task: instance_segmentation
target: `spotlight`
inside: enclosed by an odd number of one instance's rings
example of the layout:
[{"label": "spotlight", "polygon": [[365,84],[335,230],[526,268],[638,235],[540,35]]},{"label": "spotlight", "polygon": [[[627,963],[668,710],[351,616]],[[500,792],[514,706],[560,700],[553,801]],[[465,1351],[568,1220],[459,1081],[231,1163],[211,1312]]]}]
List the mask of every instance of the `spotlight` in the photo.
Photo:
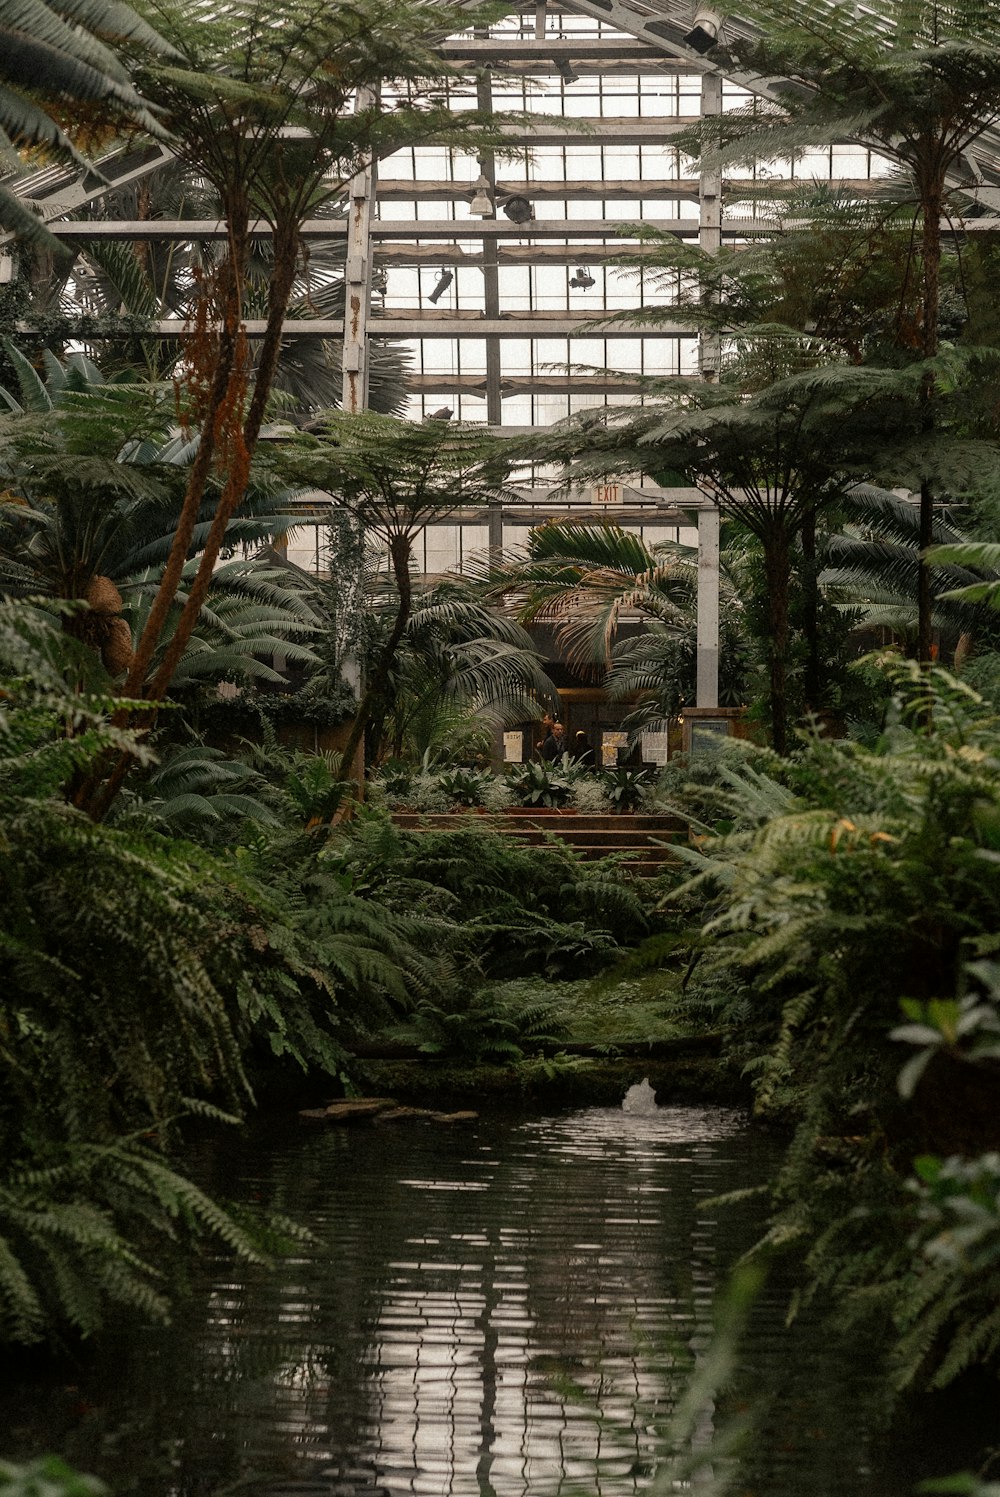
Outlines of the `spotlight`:
[{"label": "spotlight", "polygon": [[452,408],[448,406],[443,406],[427,414],[424,418],[425,421],[437,421],[446,422],[451,420],[454,413]]},{"label": "spotlight", "polygon": [[692,29],[683,38],[684,43],[700,54],[707,54],[717,43],[722,20],[719,14],[705,5],[699,3],[695,10]]},{"label": "spotlight", "polygon": [[534,212],[531,204],[527,198],[521,195],[513,195],[506,200],[502,206],[502,210],[505,216],[514,223],[523,224],[531,222],[534,218]]},{"label": "spotlight", "polygon": [[572,84],[579,80],[580,76],[570,61],[566,60],[555,59],[555,66],[557,71],[565,84]]},{"label": "spotlight", "polygon": [[583,289],[589,289],[595,285],[595,280],[586,267],[581,266],[577,268],[576,274],[569,279],[569,286],[574,288]]},{"label": "spotlight", "polygon": [[454,279],[454,273],[448,269],[443,269],[440,274],[437,282],[433,289],[428,296],[428,301],[432,303],[437,303],[446,290],[450,287]]},{"label": "spotlight", "polygon": [[371,289],[374,294],[384,297],[388,288],[388,277],[387,270],[383,267],[377,267],[373,269],[371,276]]},{"label": "spotlight", "polygon": [[471,214],[485,218],[491,218],[495,216],[495,205],[489,182],[485,174],[481,174],[476,184],[474,193],[471,203]]}]

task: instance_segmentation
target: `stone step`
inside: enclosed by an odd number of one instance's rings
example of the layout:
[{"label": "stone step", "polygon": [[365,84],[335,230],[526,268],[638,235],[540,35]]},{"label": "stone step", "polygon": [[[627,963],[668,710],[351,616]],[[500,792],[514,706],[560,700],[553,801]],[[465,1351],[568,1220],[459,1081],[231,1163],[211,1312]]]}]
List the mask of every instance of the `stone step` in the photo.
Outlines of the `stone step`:
[{"label": "stone step", "polygon": [[542,851],[559,843],[569,846],[584,860],[594,861],[613,854],[625,860],[629,871],[641,876],[654,876],[667,864],[674,861],[669,844],[685,834],[683,825],[673,816],[651,813],[636,815],[628,813],[598,815],[525,808],[491,815],[473,812],[429,813],[393,812],[393,822],[402,829],[414,831],[460,830],[473,817],[475,822]]},{"label": "stone step", "polygon": [[507,835],[515,836],[520,840],[533,845],[541,845],[550,839],[568,843],[574,846],[610,850],[617,848],[654,847],[661,841],[668,840],[650,832],[633,832],[597,829],[553,830],[527,826],[503,829]]},{"label": "stone step", "polygon": [[524,808],[496,813],[469,811],[423,813],[419,812],[399,811],[391,813],[394,823],[402,827],[432,827],[436,829],[459,829],[474,818],[504,829],[525,825],[555,831],[568,828],[583,830],[622,829],[660,834],[682,834],[686,828],[679,819],[668,814],[609,813],[599,814],[552,811],[545,809]]}]

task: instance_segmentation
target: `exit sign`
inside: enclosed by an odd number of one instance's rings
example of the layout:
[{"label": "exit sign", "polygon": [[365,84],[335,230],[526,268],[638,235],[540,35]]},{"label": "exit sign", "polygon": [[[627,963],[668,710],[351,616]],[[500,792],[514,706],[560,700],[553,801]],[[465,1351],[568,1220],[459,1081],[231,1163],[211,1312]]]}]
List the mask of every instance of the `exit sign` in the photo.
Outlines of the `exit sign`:
[{"label": "exit sign", "polygon": [[622,500],[622,485],[618,483],[596,484],[593,491],[592,503],[600,505],[607,505],[620,504]]}]

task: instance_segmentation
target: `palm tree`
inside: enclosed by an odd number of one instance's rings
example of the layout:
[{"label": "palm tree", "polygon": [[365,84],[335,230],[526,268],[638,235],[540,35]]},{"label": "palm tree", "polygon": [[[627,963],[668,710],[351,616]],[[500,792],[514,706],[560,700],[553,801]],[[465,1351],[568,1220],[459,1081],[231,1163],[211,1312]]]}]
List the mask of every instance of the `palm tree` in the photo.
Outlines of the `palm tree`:
[{"label": "palm tree", "polygon": [[[941,221],[948,214],[951,180],[964,171],[964,158],[1000,116],[1000,47],[996,43],[1000,6],[993,0],[944,6],[936,0],[894,0],[880,6],[877,17],[842,4],[804,8],[787,0],[751,0],[740,12],[759,29],[753,38],[733,41],[727,53],[742,67],[761,77],[782,77],[801,86],[781,91],[778,102],[724,114],[704,124],[700,133],[704,152],[715,164],[782,159],[805,147],[853,139],[869,145],[900,167],[912,208],[913,238],[910,262],[917,317],[909,353],[925,365],[917,394],[917,420],[926,447],[934,431],[937,380],[933,362],[939,353],[942,250]],[[921,527],[918,572],[918,655],[930,659],[932,598],[930,567],[925,555],[932,538],[936,483],[927,469],[919,477]]]},{"label": "palm tree", "polygon": [[[398,758],[408,750],[416,760],[446,737],[467,732],[472,721],[488,734],[502,726],[518,724],[538,714],[538,700],[552,700],[557,692],[528,633],[519,624],[470,596],[468,584],[448,581],[417,592],[384,697],[372,707],[369,758],[377,762],[383,744]],[[396,599],[384,588],[373,599],[375,617],[383,616],[388,630]]]},{"label": "palm tree", "polygon": [[[74,313],[109,319],[123,314],[140,324],[174,317],[183,323],[194,316],[204,276],[216,270],[224,253],[214,242],[93,240],[81,244],[74,262],[59,261],[41,283],[34,283],[28,319],[50,320],[54,313],[65,312],[74,341],[86,341],[91,358],[106,372],[141,371],[146,379],[163,380],[182,372],[185,353],[182,339],[159,339],[138,331],[134,336],[90,341],[72,326]],[[95,220],[218,220],[222,214],[218,194],[184,162],[174,159],[140,182],[108,192],[90,211]],[[295,419],[341,404],[343,347],[338,340],[303,338],[287,341],[274,377],[274,390],[287,398],[281,403]],[[307,262],[298,264],[286,317],[343,320],[345,305],[342,242],[312,243]],[[399,415],[405,403],[405,382],[410,356],[398,343],[372,339],[370,354],[369,408]],[[266,316],[269,279],[273,269],[273,255],[266,239],[253,243],[247,265],[246,316]],[[34,358],[25,334],[18,344]],[[90,273],[79,274],[81,262]]]},{"label": "palm tree", "polygon": [[[841,514],[843,529],[826,537],[821,546],[823,588],[856,609],[859,627],[882,627],[912,641],[916,636],[915,581],[919,562],[920,520],[916,506],[895,494],[869,485],[859,485],[847,495]],[[993,648],[999,641],[995,618],[986,603],[995,584],[996,558],[990,545],[973,541],[947,514],[937,513],[932,536],[934,631],[945,636],[947,647],[964,655],[978,643]]]},{"label": "palm tree", "polygon": [[[19,375],[21,403],[5,396],[15,413],[0,421],[0,593],[8,597],[46,596],[87,602],[90,607],[65,614],[63,628],[97,650],[111,674],[119,677],[130,665],[133,638],[140,633],[172,543],[173,525],[190,458],[190,446],[171,433],[172,401],[162,387],[109,383],[83,355],[72,355],[64,366],[49,354],[45,382],[15,349],[8,349]],[[234,558],[216,567],[207,601],[180,663],[174,684],[246,677],[279,679],[266,661],[277,651],[306,665],[316,661],[306,642],[315,637],[320,621],[302,578],[271,560]],[[285,490],[262,472],[255,476],[229,532],[233,546],[264,547],[295,522]],[[179,607],[198,563],[198,552],[212,520],[209,505],[195,529],[182,578]]]},{"label": "palm tree", "polygon": [[[227,231],[224,253],[215,273],[204,281],[186,359],[187,419],[199,437],[169,557],[123,689],[154,701],[163,698],[204,602],[231,517],[241,500],[268,406],[299,259],[301,224],[341,194],[346,183],[372,160],[413,140],[482,140],[481,124],[472,112],[453,115],[427,85],[454,74],[436,47],[437,38],[476,23],[476,11],[465,4],[428,6],[421,0],[363,0],[351,6],[331,6],[314,0],[242,1],[215,17],[164,1],[153,6],[158,24],[183,57],[183,66],[148,66],[141,75],[144,89],[163,111],[178,156],[210,184],[218,195]],[[274,259],[267,289],[267,314],[252,379],[243,325],[253,217],[270,225]],[[175,628],[154,673],[148,671],[180,588],[183,568],[211,474],[219,466],[226,472],[201,557]],[[106,813],[130,768],[125,754],[80,790],[80,802],[98,819]]]},{"label": "palm tree", "polygon": [[[120,127],[140,128],[162,136],[162,123],[156,111],[137,92],[122,61],[113,49],[117,46],[176,57],[174,49],[139,15],[121,0],[0,0],[0,132],[17,148],[40,148],[49,156],[85,167],[89,164],[72,141],[74,130],[86,129],[93,135]],[[0,186],[0,225],[27,242],[60,248],[38,218],[7,188]],[[63,127],[67,103],[73,107],[72,125]]]},{"label": "palm tree", "polygon": [[[471,574],[486,597],[513,608],[521,624],[546,623],[553,626],[559,643],[576,669],[602,675],[610,698],[637,702],[626,723],[632,730],[673,715],[694,697],[696,665],[696,553],[668,541],[649,548],[638,535],[613,524],[569,520],[549,523],[530,532],[526,547],[488,560]],[[725,704],[738,705],[746,700],[747,681],[743,663],[747,645],[742,607],[723,560],[727,602],[723,615],[721,694]],[[618,628],[625,617],[640,615],[643,627],[638,634],[621,636]]]},{"label": "palm tree", "polygon": [[431,420],[416,424],[368,412],[353,416],[333,412],[288,446],[281,456],[282,468],[294,483],[332,493],[367,533],[387,547],[396,593],[394,618],[371,666],[354,726],[342,753],[345,766],[350,767],[377,704],[387,696],[395,663],[413,611],[412,553],[415,540],[429,522],[446,518],[462,506],[512,496],[505,483],[512,457],[510,444],[487,434],[482,427]]},{"label": "palm tree", "polygon": [[[854,467],[867,450],[872,431],[880,431],[884,443],[906,417],[893,418],[902,372],[837,365],[780,378],[747,396],[737,373],[719,383],[663,382],[673,398],[652,400],[643,408],[611,407],[599,414],[590,412],[555,431],[544,447],[547,458],[571,462],[570,477],[642,472],[694,484],[712,497],[724,516],[755,537],[761,548],[767,596],[766,650],[768,663],[770,720],[775,749],[783,753],[787,740],[787,663],[790,640],[789,600],[796,539],[817,511],[836,502],[854,480]],[[898,440],[905,449],[909,435],[904,429]]]}]

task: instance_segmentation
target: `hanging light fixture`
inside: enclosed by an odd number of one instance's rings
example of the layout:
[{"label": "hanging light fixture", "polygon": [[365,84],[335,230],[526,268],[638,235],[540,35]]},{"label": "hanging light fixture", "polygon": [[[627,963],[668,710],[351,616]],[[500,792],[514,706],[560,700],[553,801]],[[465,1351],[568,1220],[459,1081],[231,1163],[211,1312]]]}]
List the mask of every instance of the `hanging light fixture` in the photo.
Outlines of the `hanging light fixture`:
[{"label": "hanging light fixture", "polygon": [[483,172],[478,178],[471,204],[471,214],[485,218],[495,217],[495,205],[489,181]]},{"label": "hanging light fixture", "polygon": [[569,286],[574,288],[583,289],[589,289],[595,285],[595,280],[586,267],[580,266],[569,280]]},{"label": "hanging light fixture", "polygon": [[695,10],[692,28],[683,38],[684,43],[700,54],[705,54],[717,44],[721,23],[721,16],[707,5],[698,3]]},{"label": "hanging light fixture", "polygon": [[428,301],[436,304],[443,294],[450,286],[454,279],[454,272],[444,267],[440,273],[438,280],[433,289],[428,296]]},{"label": "hanging light fixture", "polygon": [[383,297],[385,296],[388,288],[388,275],[387,270],[383,267],[377,267],[372,270],[371,279],[371,289],[373,293]]},{"label": "hanging light fixture", "polygon": [[535,215],[531,204],[527,197],[519,194],[515,194],[507,198],[502,207],[503,214],[513,222],[519,224],[525,224],[533,221]]}]

